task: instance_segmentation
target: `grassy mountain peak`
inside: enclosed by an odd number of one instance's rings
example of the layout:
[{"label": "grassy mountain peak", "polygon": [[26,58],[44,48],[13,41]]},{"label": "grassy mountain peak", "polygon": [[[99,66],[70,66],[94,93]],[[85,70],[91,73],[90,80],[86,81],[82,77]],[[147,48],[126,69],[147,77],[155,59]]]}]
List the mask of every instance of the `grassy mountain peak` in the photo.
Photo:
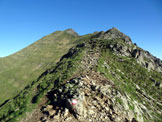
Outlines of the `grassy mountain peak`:
[{"label": "grassy mountain peak", "polygon": [[59,61],[60,57],[65,53],[73,46],[75,41],[74,37],[77,37],[77,33],[69,29],[68,30],[62,31],[57,31],[46,36],[25,48],[20,51],[16,52],[16,53],[6,57],[0,59],[0,68],[1,66],[0,73],[0,92],[5,94],[0,95],[0,103],[1,103],[10,98],[14,96],[27,85],[37,78],[42,72],[47,69],[56,64],[57,61]]},{"label": "grassy mountain peak", "polygon": [[76,33],[73,29],[69,28],[71,29],[66,29],[65,32],[75,37],[78,37],[79,36],[78,33]]}]

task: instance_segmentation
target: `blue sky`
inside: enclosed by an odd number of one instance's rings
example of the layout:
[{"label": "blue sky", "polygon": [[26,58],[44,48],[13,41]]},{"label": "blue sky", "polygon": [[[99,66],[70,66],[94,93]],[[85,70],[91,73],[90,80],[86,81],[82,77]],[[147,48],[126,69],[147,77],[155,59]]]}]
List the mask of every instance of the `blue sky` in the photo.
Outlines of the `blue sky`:
[{"label": "blue sky", "polygon": [[94,32],[95,31],[107,30],[113,27],[117,27],[121,32],[123,32],[131,37],[134,43],[146,50],[150,51],[154,55],[162,59],[162,0],[0,0],[0,57],[6,56],[18,51],[34,42],[44,36],[57,30],[64,30],[68,28],[72,28],[81,35]]}]

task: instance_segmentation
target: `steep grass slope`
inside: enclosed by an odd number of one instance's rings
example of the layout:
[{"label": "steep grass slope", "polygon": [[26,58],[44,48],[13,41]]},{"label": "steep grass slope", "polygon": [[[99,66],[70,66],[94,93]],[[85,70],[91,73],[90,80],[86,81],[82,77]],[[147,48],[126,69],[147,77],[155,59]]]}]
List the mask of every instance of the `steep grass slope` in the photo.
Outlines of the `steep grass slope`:
[{"label": "steep grass slope", "polygon": [[4,93],[0,95],[0,104],[6,100],[17,95],[20,90],[25,89],[23,88],[34,80],[43,72],[47,69],[56,64],[57,61],[59,61],[60,57],[65,53],[75,44],[75,39],[73,39],[79,36],[72,30],[70,29],[63,31],[58,31],[46,36],[27,47],[20,51],[7,57],[3,58],[0,59],[0,93]]}]

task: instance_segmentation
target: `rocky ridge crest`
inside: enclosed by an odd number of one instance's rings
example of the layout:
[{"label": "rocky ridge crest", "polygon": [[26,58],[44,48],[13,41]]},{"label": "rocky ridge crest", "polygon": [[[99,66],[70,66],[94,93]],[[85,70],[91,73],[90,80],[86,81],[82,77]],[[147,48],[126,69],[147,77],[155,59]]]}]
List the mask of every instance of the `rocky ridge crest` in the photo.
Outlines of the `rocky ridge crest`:
[{"label": "rocky ridge crest", "polygon": [[151,54],[149,52],[142,49],[138,47],[135,43],[133,44],[130,38],[131,37],[129,37],[121,32],[116,28],[113,28],[105,32],[103,32],[103,31],[99,33],[96,37],[96,38],[101,39],[112,40],[119,39],[119,38],[123,40],[123,44],[121,44],[117,42],[118,43],[108,45],[108,49],[109,48],[115,53],[119,55],[132,57],[136,59],[139,64],[140,64],[149,70],[155,70],[159,72],[162,72],[162,61],[158,58],[157,58]]}]

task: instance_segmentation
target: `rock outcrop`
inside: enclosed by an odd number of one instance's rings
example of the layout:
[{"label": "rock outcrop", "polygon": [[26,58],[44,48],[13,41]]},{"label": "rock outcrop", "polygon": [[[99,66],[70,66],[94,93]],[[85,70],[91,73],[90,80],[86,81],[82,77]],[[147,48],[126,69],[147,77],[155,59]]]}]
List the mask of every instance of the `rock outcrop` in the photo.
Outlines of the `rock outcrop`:
[{"label": "rock outcrop", "polygon": [[132,43],[131,39],[127,36],[118,30],[117,28],[113,27],[113,28],[105,32],[103,32],[103,31],[98,34],[97,38],[102,39],[107,39],[107,40],[120,38],[124,40],[125,43],[131,45]]},{"label": "rock outcrop", "polygon": [[139,63],[145,67],[149,70],[155,70],[159,72],[162,72],[162,61],[159,59],[150,54],[148,51],[145,51],[141,49],[136,49],[132,51],[132,57],[136,58],[138,63]]},{"label": "rock outcrop", "polygon": [[[51,122],[53,121],[53,119],[57,122],[69,122],[73,121],[78,122],[107,122],[111,121],[118,122],[137,122],[135,121],[143,122],[142,113],[143,115],[142,109],[145,109],[145,107],[138,104],[136,100],[132,103],[135,107],[135,111],[131,110],[129,110],[130,103],[129,102],[129,96],[125,95],[123,95],[116,89],[114,84],[99,74],[95,72],[90,72],[89,74],[83,75],[80,77],[74,78],[62,85],[59,90],[53,91],[49,94],[53,94],[53,98],[51,102],[52,104],[45,107],[44,106],[43,112],[47,114],[48,115],[41,120]],[[78,102],[74,105],[72,104],[72,100],[76,99],[77,101]],[[57,103],[56,103],[52,101],[57,101]],[[137,121],[135,118],[136,115]]]},{"label": "rock outcrop", "polygon": [[105,32],[102,32],[104,31],[98,33],[95,37],[99,39],[100,40],[104,39],[107,40],[112,40],[113,43],[113,40],[116,40],[116,43],[111,44],[106,47],[110,48],[113,51],[118,55],[130,57],[134,57],[137,61],[140,64],[146,68],[150,71],[151,70],[155,70],[159,72],[162,72],[162,61],[159,59],[150,54],[149,52],[142,49],[138,47],[137,46],[137,45],[132,43],[131,39],[126,35],[121,32],[116,28],[113,28]]}]

